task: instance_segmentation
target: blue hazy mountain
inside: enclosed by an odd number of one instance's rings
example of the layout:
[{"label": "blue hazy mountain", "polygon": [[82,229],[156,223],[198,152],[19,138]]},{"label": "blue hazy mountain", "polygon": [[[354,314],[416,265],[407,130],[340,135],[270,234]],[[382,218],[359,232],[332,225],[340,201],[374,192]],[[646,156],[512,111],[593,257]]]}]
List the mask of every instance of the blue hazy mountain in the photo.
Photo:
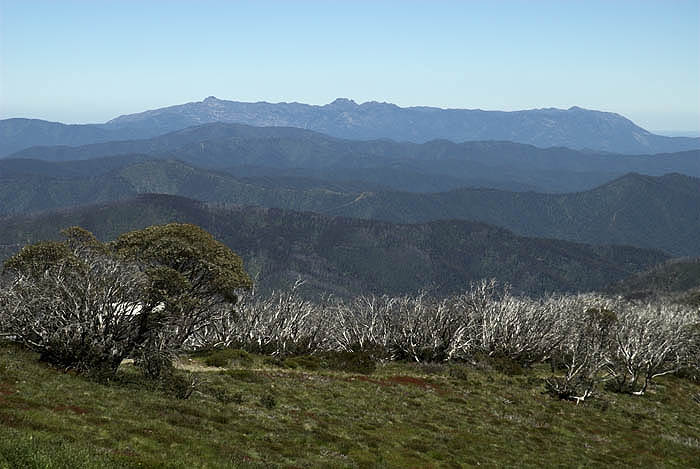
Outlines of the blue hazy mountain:
[{"label": "blue hazy mountain", "polygon": [[574,107],[565,110],[550,108],[507,112],[427,107],[400,107],[389,103],[369,102],[358,104],[348,99],[338,99],[324,106],[295,103],[251,103],[221,100],[210,96],[205,100],[120,116],[104,124],[70,125],[25,119],[8,119],[0,121],[0,155],[6,155],[33,145],[71,145],[150,137],[196,125],[214,122],[238,123],[259,126],[293,127],[312,130],[340,138],[367,140],[384,138],[419,143],[442,138],[455,142],[486,140],[510,141],[544,147],[564,146],[569,148],[632,154],[675,152],[700,148],[700,138],[668,137],[653,134],[620,115]]},{"label": "blue hazy mountain", "polygon": [[531,145],[497,141],[456,143],[446,140],[436,140],[420,144],[384,140],[360,141],[335,138],[311,131],[289,127],[256,127],[239,124],[210,123],[181,130],[148,139],[99,143],[75,147],[67,146],[32,147],[13,154],[12,158],[52,161],[86,160],[108,156],[143,154],[158,158],[177,159],[201,168],[226,170],[238,176],[293,176],[338,181],[352,180],[384,185],[397,190],[416,192],[439,192],[464,187],[486,187],[519,191],[534,190],[541,192],[568,192],[590,189],[629,172],[659,176],[672,172],[700,177],[700,150],[654,155],[624,155],[575,150],[561,147],[539,148]]},{"label": "blue hazy mountain", "polygon": [[208,122],[232,122],[260,126],[286,126],[303,128],[342,138],[355,139],[376,139],[383,138],[420,143],[436,139],[446,139],[455,142],[482,140],[501,140],[530,144],[540,147],[562,146],[577,149],[588,149],[621,153],[650,153],[673,152],[700,148],[700,139],[657,136],[617,114],[574,107],[565,110],[551,108],[506,112],[463,109],[444,109],[432,107],[400,107],[390,103],[370,102],[358,104],[351,100],[340,98],[322,107],[297,103],[249,103],[220,100],[213,96],[201,101],[123,116],[111,120],[108,124],[114,127],[147,126],[165,131]]}]

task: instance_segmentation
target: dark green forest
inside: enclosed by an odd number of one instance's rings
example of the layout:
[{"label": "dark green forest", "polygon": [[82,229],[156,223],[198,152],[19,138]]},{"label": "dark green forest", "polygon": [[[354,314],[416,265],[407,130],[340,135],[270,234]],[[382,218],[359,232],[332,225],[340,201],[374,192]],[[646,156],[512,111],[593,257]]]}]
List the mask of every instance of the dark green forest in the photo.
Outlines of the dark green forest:
[{"label": "dark green forest", "polygon": [[517,291],[535,295],[555,291],[583,291],[601,288],[669,258],[659,251],[617,246],[593,246],[549,239],[519,237],[506,230],[481,223],[464,221],[439,221],[414,225],[331,217],[312,213],[253,207],[229,207],[210,205],[179,197],[160,195],[145,195],[130,200],[34,215],[3,218],[0,228],[0,239],[5,240],[5,256],[14,251],[26,242],[58,238],[61,227],[77,225],[84,227],[103,240],[113,239],[123,232],[172,221],[192,223],[203,227],[242,256],[251,275],[259,278],[261,289],[290,286],[299,275],[308,281],[308,288],[316,292],[328,291],[343,296],[365,292],[399,294],[425,289],[440,294],[454,292],[477,279],[494,277],[510,282]]}]

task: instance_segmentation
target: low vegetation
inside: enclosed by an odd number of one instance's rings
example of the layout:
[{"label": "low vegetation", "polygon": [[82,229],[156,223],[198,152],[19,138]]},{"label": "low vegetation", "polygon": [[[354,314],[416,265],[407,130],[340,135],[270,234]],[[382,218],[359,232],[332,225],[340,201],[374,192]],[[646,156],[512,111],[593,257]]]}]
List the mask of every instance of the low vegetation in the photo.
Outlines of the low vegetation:
[{"label": "low vegetation", "polygon": [[130,364],[122,365],[113,381],[103,384],[41,364],[38,355],[10,344],[0,345],[0,468],[117,468],[150,467],[268,468],[319,467],[357,468],[452,467],[697,467],[700,463],[700,403],[696,402],[700,384],[673,375],[661,376],[643,397],[601,390],[596,398],[576,403],[552,398],[545,390],[550,366],[538,365],[525,369],[504,365],[504,361],[482,357],[473,363],[377,362],[374,372],[339,371],[320,366],[315,356],[281,357],[238,353],[223,367],[205,367],[209,351],[182,357],[178,372],[182,379],[198,383],[187,399],[177,399],[177,387],[156,385]]},{"label": "low vegetation", "polygon": [[65,241],[29,245],[5,263],[0,296],[0,332],[4,338],[0,360],[0,467],[131,467],[135,466],[202,467],[459,467],[465,465],[513,466],[630,464],[635,465],[693,467],[700,463],[700,312],[696,305],[656,299],[649,303],[593,294],[552,296],[536,299],[519,296],[492,280],[477,282],[460,294],[435,299],[425,293],[406,296],[362,296],[311,301],[300,295],[301,281],[290,290],[261,295],[247,289],[251,284],[239,257],[200,228],[190,225],[163,225],[125,234],[105,245],[81,228],[67,229]]}]

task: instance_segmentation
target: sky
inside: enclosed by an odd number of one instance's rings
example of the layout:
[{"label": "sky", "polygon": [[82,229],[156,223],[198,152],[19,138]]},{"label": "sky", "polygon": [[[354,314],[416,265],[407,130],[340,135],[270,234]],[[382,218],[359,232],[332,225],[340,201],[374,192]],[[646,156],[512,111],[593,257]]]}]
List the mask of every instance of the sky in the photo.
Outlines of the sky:
[{"label": "sky", "polygon": [[402,106],[424,105],[451,108],[506,110],[577,106],[620,113],[648,130],[700,132],[700,0],[608,0],[378,1],[360,0],[336,1],[92,0],[0,0],[0,118],[27,117],[72,123],[103,122],[119,115],[204,99],[209,96],[238,101],[299,102],[322,105],[342,96],[358,101],[386,101]]}]

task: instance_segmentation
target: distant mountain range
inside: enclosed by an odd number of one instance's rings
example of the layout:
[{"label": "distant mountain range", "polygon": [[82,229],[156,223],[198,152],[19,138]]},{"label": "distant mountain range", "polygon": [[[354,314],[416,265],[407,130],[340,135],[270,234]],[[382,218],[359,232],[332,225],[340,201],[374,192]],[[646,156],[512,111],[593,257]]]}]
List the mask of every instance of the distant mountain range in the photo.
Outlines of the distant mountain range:
[{"label": "distant mountain range", "polygon": [[251,205],[318,212],[327,215],[381,220],[398,223],[419,223],[449,219],[474,220],[506,228],[520,235],[553,238],[595,244],[624,244],[664,250],[673,255],[700,255],[700,179],[676,174],[657,177],[629,174],[591,190],[577,193],[553,194],[464,188],[446,192],[425,194],[393,191],[374,184],[359,182],[336,183],[316,179],[279,176],[239,177],[228,172],[201,169],[179,161],[150,159],[145,156],[134,155],[57,163],[33,160],[0,159],[0,214],[16,214],[126,199],[144,193],[159,193],[183,196],[203,201],[228,204]]},{"label": "distant mountain range", "polygon": [[334,138],[311,131],[286,127],[255,127],[238,124],[213,123],[189,128],[148,139],[110,142],[73,147],[67,146],[32,147],[13,154],[10,158],[35,159],[54,161],[89,159],[111,155],[144,154],[159,158],[177,159],[198,167],[225,170],[240,176],[293,176],[338,181],[352,180],[381,185],[397,190],[417,192],[437,192],[464,187],[486,187],[518,191],[569,192],[590,189],[629,172],[657,175],[675,172],[700,177],[700,150],[666,154],[640,156],[596,153],[559,148],[540,149],[534,146],[509,142],[470,142],[458,144],[445,140],[437,140],[421,144],[393,142],[389,140],[357,141]]},{"label": "distant mountain range", "polygon": [[389,138],[397,141],[424,142],[436,139],[446,139],[455,142],[493,140],[510,141],[544,147],[562,146],[577,149],[588,149],[624,153],[655,153],[680,151],[700,148],[700,139],[662,137],[650,133],[618,114],[588,110],[576,107],[565,110],[552,108],[509,112],[425,107],[402,108],[390,103],[369,102],[358,104],[351,100],[340,98],[322,107],[297,103],[248,103],[221,100],[212,96],[202,101],[117,117],[107,124],[115,127],[126,126],[159,127],[164,131],[211,122],[232,122],[260,126],[287,126],[308,129],[338,137],[352,139],[368,139]]},{"label": "distant mountain range", "polygon": [[576,107],[565,110],[550,108],[508,112],[426,107],[402,108],[390,103],[369,102],[360,104],[348,99],[338,99],[327,105],[319,106],[297,103],[249,103],[221,100],[211,96],[205,100],[117,117],[104,124],[68,125],[28,119],[7,119],[0,122],[0,157],[34,145],[77,145],[115,140],[151,137],[197,125],[214,122],[238,123],[259,126],[293,127],[312,130],[340,138],[370,140],[383,138],[419,143],[440,139],[456,142],[497,140],[528,144],[540,147],[560,147],[629,154],[668,153],[700,149],[700,138],[658,136],[645,130],[618,114],[588,110]]},{"label": "distant mountain range", "polygon": [[[243,103],[210,99],[116,118],[104,124],[70,125],[25,119],[0,120],[0,261],[30,241],[57,237],[59,228],[79,224],[108,240],[126,231],[172,220],[199,224],[242,254],[252,275],[260,275],[261,288],[285,287],[301,275],[312,294],[405,293],[426,289],[438,294],[451,293],[482,277],[493,277],[512,283],[517,292],[531,294],[611,288],[633,293],[679,267],[653,267],[672,256],[700,256],[700,138],[654,136],[619,115],[575,108],[503,112],[398,107],[387,103],[356,103],[341,98],[328,105]],[[697,270],[693,266],[680,269],[683,274]]]},{"label": "distant mountain range", "polygon": [[252,207],[215,208],[189,199],[162,195],[145,195],[135,199],[40,214],[0,218],[0,259],[9,256],[27,242],[57,238],[61,228],[78,224],[89,229],[102,239],[110,239],[125,231],[173,221],[194,223],[205,228],[241,255],[249,272],[260,279],[259,288],[268,289],[288,286],[298,277],[307,281],[308,294],[332,293],[342,296],[370,293],[402,294],[425,289],[435,294],[448,294],[465,288],[471,282],[488,276],[512,283],[515,291],[534,295],[552,291],[575,291],[599,289],[666,260],[668,256],[658,251],[616,246],[592,246],[556,240],[518,237],[506,230],[481,223],[451,220],[412,225],[324,216],[318,214]]},{"label": "distant mountain range", "polygon": [[17,151],[36,145],[80,145],[118,140],[146,138],[158,135],[159,133],[150,129],[128,128],[112,128],[103,124],[66,124],[35,119],[14,118],[0,120],[0,158]]}]

